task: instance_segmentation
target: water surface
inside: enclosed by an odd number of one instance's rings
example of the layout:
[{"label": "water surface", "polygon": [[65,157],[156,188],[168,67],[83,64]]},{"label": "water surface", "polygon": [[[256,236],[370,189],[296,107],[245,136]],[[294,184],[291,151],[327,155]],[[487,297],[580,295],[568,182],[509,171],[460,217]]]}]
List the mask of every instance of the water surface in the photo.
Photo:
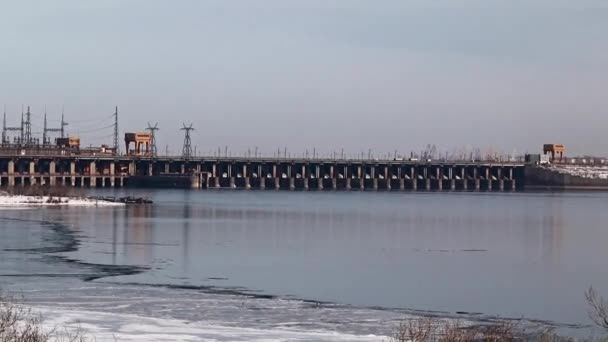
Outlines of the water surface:
[{"label": "water surface", "polygon": [[[528,318],[546,321],[562,326],[584,326],[589,324],[583,293],[590,284],[608,294],[608,272],[604,272],[608,258],[607,193],[380,193],[219,191],[134,191],[125,193],[153,198],[155,205],[120,208],[43,208],[0,211],[1,286],[31,292],[30,297],[46,303],[59,302],[57,288],[63,288],[60,301],[70,307],[114,312],[269,329],[288,326],[311,331],[334,331],[355,335],[385,335],[399,318],[419,311],[444,316]],[[126,298],[139,295],[151,304],[143,306],[139,300],[116,309],[116,298]],[[200,308],[203,302],[207,305],[203,314]],[[89,303],[97,296],[97,306]]]}]

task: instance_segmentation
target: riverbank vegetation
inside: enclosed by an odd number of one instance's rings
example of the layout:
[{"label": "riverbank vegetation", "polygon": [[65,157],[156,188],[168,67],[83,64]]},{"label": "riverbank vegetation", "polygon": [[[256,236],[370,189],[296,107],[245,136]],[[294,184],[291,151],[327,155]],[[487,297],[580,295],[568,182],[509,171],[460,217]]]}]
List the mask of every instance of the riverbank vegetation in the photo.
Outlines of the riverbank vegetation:
[{"label": "riverbank vegetation", "polygon": [[0,293],[0,342],[81,342],[94,341],[94,339],[89,339],[84,334],[79,331],[69,331],[66,329],[62,330],[58,328],[52,329],[43,326],[41,317],[33,313],[23,302],[13,297],[5,296]]},{"label": "riverbank vegetation", "polygon": [[590,287],[584,294],[589,307],[589,316],[594,323],[606,333],[602,336],[579,338],[561,336],[549,329],[537,331],[527,331],[516,324],[508,321],[484,324],[465,324],[459,321],[434,317],[414,318],[401,322],[391,337],[390,342],[456,342],[475,341],[486,342],[519,341],[562,342],[574,342],[578,341],[591,342],[608,342],[608,301],[599,295],[594,288]]}]

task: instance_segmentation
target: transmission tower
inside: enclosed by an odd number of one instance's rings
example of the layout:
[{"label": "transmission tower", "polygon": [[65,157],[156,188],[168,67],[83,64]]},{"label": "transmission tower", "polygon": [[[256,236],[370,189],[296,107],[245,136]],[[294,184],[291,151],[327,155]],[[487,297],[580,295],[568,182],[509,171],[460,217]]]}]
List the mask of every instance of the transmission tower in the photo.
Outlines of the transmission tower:
[{"label": "transmission tower", "polygon": [[25,126],[25,131],[24,135],[25,145],[31,145],[33,141],[31,131],[31,117],[30,106],[27,107]]},{"label": "transmission tower", "polygon": [[183,149],[182,155],[184,159],[189,159],[192,155],[192,150],[190,132],[194,130],[193,126],[191,123],[188,127],[184,122],[183,127],[183,128],[180,129],[185,131],[185,135]]},{"label": "transmission tower", "polygon": [[115,119],[114,126],[114,150],[116,155],[120,154],[119,153],[118,134],[118,108],[116,105],[115,109],[114,118]]},{"label": "transmission tower", "polygon": [[59,132],[62,139],[65,135],[65,128],[68,124],[64,119],[64,113],[62,108],[62,114],[61,119],[60,128],[48,128],[47,125],[47,120],[46,109],[45,112],[44,119],[43,140],[43,145],[47,145],[50,144],[49,132]]},{"label": "transmission tower", "polygon": [[155,136],[155,131],[159,130],[158,125],[158,121],[153,127],[148,121],[148,126],[146,129],[151,132],[150,133],[150,154],[153,158],[157,156],[157,150]]}]

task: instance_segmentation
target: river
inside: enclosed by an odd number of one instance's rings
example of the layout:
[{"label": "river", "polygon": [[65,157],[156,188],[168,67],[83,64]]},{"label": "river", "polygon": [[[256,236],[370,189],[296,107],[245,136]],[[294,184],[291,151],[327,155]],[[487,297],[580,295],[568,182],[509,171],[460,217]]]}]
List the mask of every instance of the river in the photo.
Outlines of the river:
[{"label": "river", "polygon": [[532,193],[468,193],[209,191],[167,190],[95,190],[94,194],[147,196],[156,202],[152,205],[119,207],[5,208],[0,209],[0,288],[11,293],[20,293],[53,324],[77,324],[101,337],[117,335],[122,340],[328,340],[382,340],[403,318],[413,315],[430,315],[468,320],[486,320],[498,317],[557,327],[567,332],[588,331],[590,323],[583,292],[591,285],[608,295],[608,272],[604,269],[608,258],[608,192]]}]

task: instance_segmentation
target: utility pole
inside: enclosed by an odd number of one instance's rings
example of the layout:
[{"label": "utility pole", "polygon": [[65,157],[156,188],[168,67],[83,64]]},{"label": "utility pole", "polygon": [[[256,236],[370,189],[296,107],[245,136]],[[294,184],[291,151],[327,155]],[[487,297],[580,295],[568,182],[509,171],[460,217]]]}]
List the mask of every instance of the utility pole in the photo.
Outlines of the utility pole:
[{"label": "utility pole", "polygon": [[43,145],[46,145],[47,143],[47,116],[46,109],[45,107],[44,118],[43,135]]},{"label": "utility pole", "polygon": [[114,118],[115,119],[114,124],[114,150],[116,155],[119,155],[118,132],[118,108],[116,105],[115,109]]},{"label": "utility pole", "polygon": [[64,138],[65,136],[65,131],[64,127],[68,125],[68,123],[64,121],[64,109],[62,105],[61,125],[61,129],[60,134],[61,132],[61,138]]},{"label": "utility pole", "polygon": [[6,105],[4,105],[3,120],[2,140],[2,145],[3,145],[7,142],[6,132],[7,129],[6,124]]},{"label": "utility pole", "polygon": [[182,153],[182,157],[187,160],[192,156],[192,150],[190,132],[194,130],[192,123],[188,126],[184,123],[182,128],[179,130],[183,130],[185,134],[184,139],[184,141]]},{"label": "utility pole", "polygon": [[157,157],[157,149],[155,137],[155,131],[159,130],[158,125],[158,121],[153,127],[148,121],[148,126],[146,129],[151,132],[150,133],[150,151],[151,157]]},{"label": "utility pole", "polygon": [[21,122],[20,134],[20,138],[19,145],[22,146],[24,145],[24,113],[23,106],[22,104]]}]

